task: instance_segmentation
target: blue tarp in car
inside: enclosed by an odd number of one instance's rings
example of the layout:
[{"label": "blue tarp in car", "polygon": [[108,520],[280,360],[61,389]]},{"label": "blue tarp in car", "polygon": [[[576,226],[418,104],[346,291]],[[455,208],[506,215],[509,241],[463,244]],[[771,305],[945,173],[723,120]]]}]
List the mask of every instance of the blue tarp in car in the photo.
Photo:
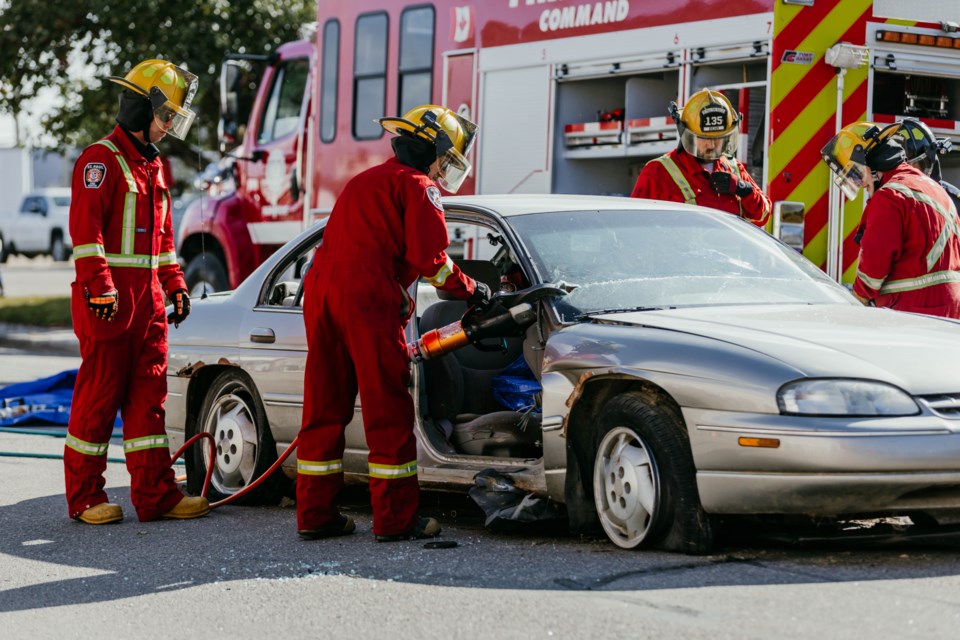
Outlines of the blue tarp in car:
[{"label": "blue tarp in car", "polygon": [[503,406],[514,411],[526,411],[534,408],[537,403],[536,396],[543,390],[522,355],[492,378],[492,390],[494,398]]}]

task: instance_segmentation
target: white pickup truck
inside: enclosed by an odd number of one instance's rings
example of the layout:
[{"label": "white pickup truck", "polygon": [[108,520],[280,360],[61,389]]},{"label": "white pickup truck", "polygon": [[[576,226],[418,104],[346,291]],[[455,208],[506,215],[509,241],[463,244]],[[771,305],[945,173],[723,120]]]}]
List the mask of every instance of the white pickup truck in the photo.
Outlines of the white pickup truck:
[{"label": "white pickup truck", "polygon": [[48,188],[26,193],[15,210],[0,210],[0,263],[6,262],[8,256],[16,254],[32,257],[38,255],[50,255],[55,261],[66,261],[70,256],[72,245],[68,229],[69,208],[71,193],[69,188]]}]

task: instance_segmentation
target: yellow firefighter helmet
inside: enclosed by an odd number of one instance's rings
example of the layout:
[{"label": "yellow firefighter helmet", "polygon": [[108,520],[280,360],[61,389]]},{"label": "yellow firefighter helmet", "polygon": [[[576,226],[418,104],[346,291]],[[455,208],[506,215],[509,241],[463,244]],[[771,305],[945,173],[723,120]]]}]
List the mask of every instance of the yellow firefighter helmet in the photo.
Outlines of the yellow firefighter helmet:
[{"label": "yellow firefighter helmet", "polygon": [[382,118],[377,121],[387,132],[398,135],[408,135],[425,139],[436,146],[437,157],[440,162],[440,175],[437,179],[438,184],[451,193],[456,193],[471,170],[471,163],[465,158],[476,137],[477,125],[447,108],[435,105],[421,105],[409,111],[401,117],[392,117]]},{"label": "yellow firefighter helmet", "polygon": [[893,137],[899,128],[899,124],[890,125],[882,129],[871,122],[858,122],[842,128],[821,150],[822,159],[834,174],[834,182],[849,200],[856,198],[861,188],[865,187],[865,177],[868,164],[868,156],[873,150]]},{"label": "yellow firefighter helmet", "polygon": [[675,103],[671,103],[670,110],[671,116],[676,120],[681,144],[684,150],[702,162],[708,162],[716,160],[723,156],[734,157],[739,145],[739,126],[742,116],[733,107],[730,101],[721,92],[704,89],[692,95],[681,111]]},{"label": "yellow firefighter helmet", "polygon": [[196,76],[168,61],[156,59],[144,60],[136,65],[123,77],[109,76],[108,79],[139,95],[149,99],[155,116],[165,123],[172,123],[168,133],[180,139],[184,139],[196,115],[189,107],[197,91],[198,81]]}]

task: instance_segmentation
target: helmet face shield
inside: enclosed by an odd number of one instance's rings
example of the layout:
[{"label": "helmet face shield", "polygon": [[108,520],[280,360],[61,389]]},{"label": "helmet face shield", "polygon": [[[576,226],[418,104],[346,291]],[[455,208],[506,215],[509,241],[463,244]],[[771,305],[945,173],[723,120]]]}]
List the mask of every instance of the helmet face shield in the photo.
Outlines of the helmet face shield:
[{"label": "helmet face shield", "polygon": [[866,166],[850,161],[840,171],[834,170],[833,182],[841,191],[846,198],[851,201],[855,199],[865,184]]},{"label": "helmet face shield", "polygon": [[181,140],[185,140],[188,132],[195,118],[195,111],[178,108],[168,102],[158,107],[154,108],[154,116],[158,121],[164,125],[171,124],[168,130],[165,125],[163,129],[170,135]]},{"label": "helmet face shield", "polygon": [[866,154],[876,136],[876,128],[868,129],[858,123],[842,130],[827,143],[821,151],[821,157],[834,175],[833,182],[848,200],[854,200],[865,185],[867,171]]},{"label": "helmet face shield", "polygon": [[697,135],[691,129],[684,129],[680,136],[681,143],[685,151],[701,162],[709,162],[717,160],[724,156],[731,157],[735,156],[739,143],[739,130],[735,129],[720,137],[709,137]]},{"label": "helmet face shield", "polygon": [[464,181],[468,176],[472,168],[471,163],[458,151],[453,147],[441,156],[438,156],[439,170],[439,175],[436,180],[437,184],[450,193],[456,193]]}]

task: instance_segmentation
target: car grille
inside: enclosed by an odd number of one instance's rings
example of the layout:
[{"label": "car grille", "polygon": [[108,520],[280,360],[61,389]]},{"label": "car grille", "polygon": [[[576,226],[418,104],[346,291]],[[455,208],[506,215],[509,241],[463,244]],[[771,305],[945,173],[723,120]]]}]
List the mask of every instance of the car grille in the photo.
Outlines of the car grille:
[{"label": "car grille", "polygon": [[950,419],[960,419],[960,393],[956,394],[935,395],[927,396],[921,396],[920,398],[933,412],[939,416]]}]

